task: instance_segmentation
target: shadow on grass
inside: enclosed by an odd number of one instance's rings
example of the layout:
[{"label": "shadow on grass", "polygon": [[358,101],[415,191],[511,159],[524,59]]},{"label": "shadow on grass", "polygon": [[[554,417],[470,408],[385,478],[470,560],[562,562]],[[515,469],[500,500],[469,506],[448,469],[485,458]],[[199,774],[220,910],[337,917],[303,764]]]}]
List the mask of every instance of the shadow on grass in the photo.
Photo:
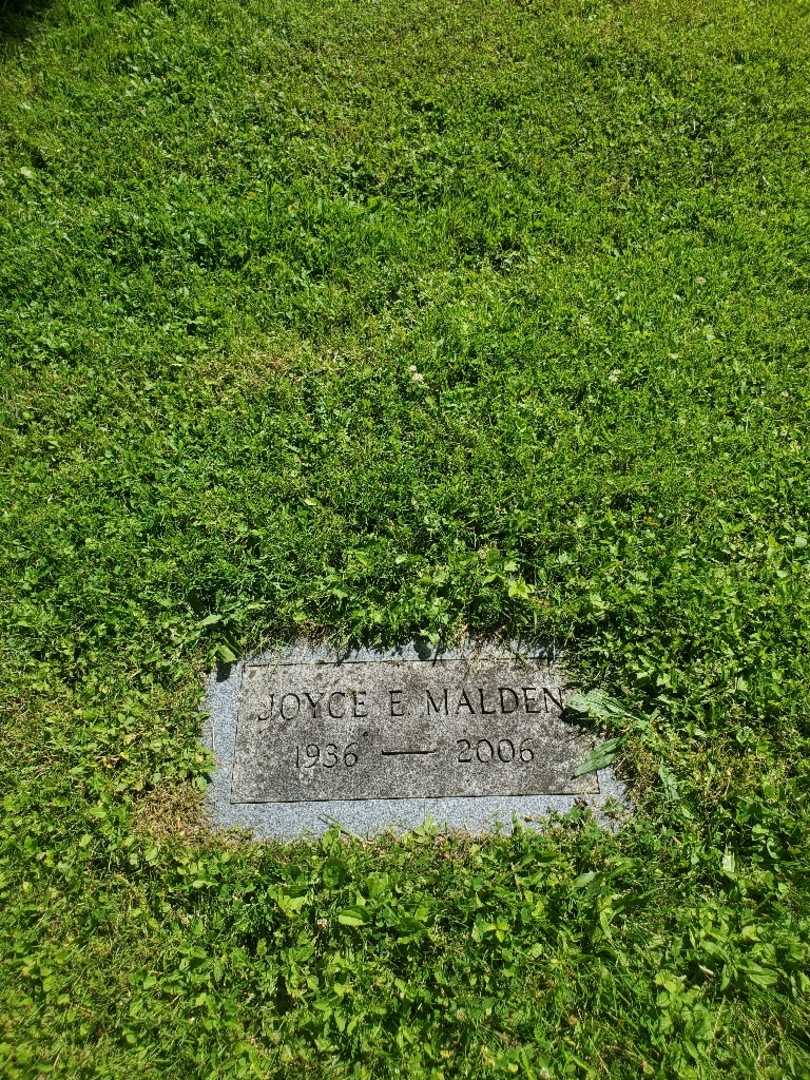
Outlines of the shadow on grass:
[{"label": "shadow on grass", "polygon": [[42,16],[50,5],[50,0],[0,0],[0,59],[14,51],[35,33],[39,26]]}]

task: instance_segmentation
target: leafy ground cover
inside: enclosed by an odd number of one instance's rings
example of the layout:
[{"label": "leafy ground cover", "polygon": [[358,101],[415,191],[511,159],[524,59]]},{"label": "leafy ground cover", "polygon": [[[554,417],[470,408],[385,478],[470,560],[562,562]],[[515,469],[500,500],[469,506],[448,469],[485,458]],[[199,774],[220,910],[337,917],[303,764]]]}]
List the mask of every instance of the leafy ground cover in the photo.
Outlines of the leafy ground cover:
[{"label": "leafy ground cover", "polygon": [[[0,972],[0,1071],[5,1076],[599,1077],[810,1076],[810,897],[807,710],[808,660],[808,6],[799,3],[567,0],[472,2],[261,0],[59,0],[36,11],[0,10],[6,33],[0,70],[0,361],[2,372]],[[616,836],[575,815],[546,832],[474,841],[421,833],[367,844],[342,836],[281,848],[208,836],[197,807],[211,765],[197,743],[201,673],[262,642],[322,633],[375,644],[487,631],[554,640],[572,653],[583,687],[606,687],[624,706],[610,717],[638,812]]]}]

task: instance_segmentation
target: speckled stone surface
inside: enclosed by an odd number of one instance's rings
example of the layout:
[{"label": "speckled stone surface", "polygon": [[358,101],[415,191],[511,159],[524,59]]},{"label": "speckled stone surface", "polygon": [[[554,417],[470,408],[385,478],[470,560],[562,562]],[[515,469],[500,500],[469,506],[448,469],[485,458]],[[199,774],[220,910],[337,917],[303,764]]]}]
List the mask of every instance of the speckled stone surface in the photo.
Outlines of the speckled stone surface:
[{"label": "speckled stone surface", "polygon": [[216,764],[208,805],[214,826],[244,828],[256,837],[286,839],[320,834],[333,825],[363,837],[417,827],[429,819],[441,828],[479,832],[511,829],[516,819],[536,828],[551,811],[565,812],[577,804],[590,806],[606,824],[605,807],[624,800],[624,789],[608,769],[576,778],[572,772],[593,746],[593,736],[562,719],[567,679],[562,661],[549,650],[483,642],[452,650],[426,651],[411,645],[384,653],[365,650],[338,652],[328,646],[294,645],[249,658],[208,679],[203,739],[213,752]]}]

